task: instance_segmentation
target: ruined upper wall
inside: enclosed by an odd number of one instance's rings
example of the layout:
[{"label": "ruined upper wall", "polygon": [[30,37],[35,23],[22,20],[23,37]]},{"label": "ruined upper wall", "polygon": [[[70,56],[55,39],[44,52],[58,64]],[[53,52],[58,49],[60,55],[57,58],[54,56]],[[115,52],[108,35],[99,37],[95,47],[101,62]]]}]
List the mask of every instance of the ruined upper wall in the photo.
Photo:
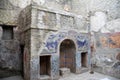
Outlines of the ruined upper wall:
[{"label": "ruined upper wall", "polygon": [[18,16],[21,10],[27,6],[31,4],[34,5],[39,5],[37,6],[42,7],[55,10],[64,11],[65,11],[77,14],[87,18],[87,17],[90,18],[87,16],[96,16],[96,12],[103,12],[106,16],[105,15],[106,19],[107,22],[115,19],[120,18],[120,0],[31,0],[33,1],[29,0],[16,0],[18,1],[14,0],[0,0],[0,24],[6,24],[15,25],[17,24]]},{"label": "ruined upper wall", "polygon": [[120,13],[119,15],[120,11],[120,0],[73,0],[73,2],[72,6],[73,12],[78,13],[76,14],[80,14],[84,16],[87,16],[89,12],[95,13],[93,12],[100,11],[107,12],[108,18],[110,20],[118,18],[120,18]]},{"label": "ruined upper wall", "polygon": [[31,4],[33,5],[37,5],[43,7],[50,8],[48,9],[62,10],[71,11],[72,5],[72,0],[32,0],[32,3],[31,0],[0,0],[0,24],[15,25],[17,24],[18,17],[20,12],[21,12],[22,9]]},{"label": "ruined upper wall", "polygon": [[115,32],[119,32],[120,30],[119,26],[120,24],[119,20],[120,16],[120,0],[73,0],[72,7],[72,12],[73,12],[77,14],[79,14],[89,19],[90,17],[90,23],[91,31],[94,32],[108,33]]},{"label": "ruined upper wall", "polygon": [[94,12],[98,11],[102,11],[107,13],[107,19],[110,20],[111,20],[115,19],[120,18],[120,13],[119,15],[120,11],[120,0],[91,0],[90,6],[88,7],[90,7],[90,11]]},{"label": "ruined upper wall", "polygon": [[36,5],[48,8],[48,9],[61,10],[72,12],[72,0],[32,0],[32,4],[35,5]]},{"label": "ruined upper wall", "polygon": [[78,30],[83,32],[87,32],[88,31],[87,26],[88,28],[86,21],[85,23],[85,18],[80,15],[76,15],[76,14],[70,12],[62,11],[51,9],[40,8],[35,6],[32,6],[32,14],[31,18],[32,18],[31,24],[31,28],[37,28],[41,29],[54,30],[58,31],[59,30],[69,30],[73,29]]},{"label": "ruined upper wall", "polygon": [[0,24],[14,25],[18,24],[17,23],[18,16],[21,10],[26,7],[26,6],[30,4],[31,0],[0,0]]},{"label": "ruined upper wall", "polygon": [[91,2],[89,6],[89,11],[90,11],[89,13],[90,17],[91,31],[94,32],[109,33],[119,32],[120,30],[119,26],[120,24],[119,19],[120,21],[120,13],[119,15],[120,11],[120,0],[91,0]]}]

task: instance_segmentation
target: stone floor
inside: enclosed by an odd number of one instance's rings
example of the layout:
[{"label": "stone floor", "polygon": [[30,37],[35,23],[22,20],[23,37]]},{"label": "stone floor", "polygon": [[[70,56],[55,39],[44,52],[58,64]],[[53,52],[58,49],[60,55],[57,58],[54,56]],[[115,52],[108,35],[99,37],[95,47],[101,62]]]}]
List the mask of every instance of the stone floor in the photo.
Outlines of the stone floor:
[{"label": "stone floor", "polygon": [[120,79],[117,79],[106,75],[95,72],[94,74],[89,74],[91,73],[87,72],[82,74],[76,74],[78,75],[74,74],[69,74],[71,75],[64,77],[62,77],[58,80],[120,80]]},{"label": "stone floor", "polygon": [[[65,77],[60,77],[60,79],[58,80],[120,80],[120,79],[118,79],[105,75],[95,72],[94,74],[91,74],[88,72],[81,74],[72,74],[72,73],[69,75]],[[1,80],[23,80],[21,76],[15,76],[11,77],[0,79]]]},{"label": "stone floor", "polygon": [[0,79],[1,80],[22,80],[24,79],[20,76],[11,76],[13,77],[4,78]]}]

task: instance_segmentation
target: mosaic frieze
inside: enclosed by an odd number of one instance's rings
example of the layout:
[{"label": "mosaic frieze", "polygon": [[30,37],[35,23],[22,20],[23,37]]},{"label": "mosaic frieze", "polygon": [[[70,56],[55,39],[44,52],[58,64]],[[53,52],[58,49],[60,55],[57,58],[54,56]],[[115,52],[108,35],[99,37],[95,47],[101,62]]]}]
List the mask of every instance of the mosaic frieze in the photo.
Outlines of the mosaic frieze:
[{"label": "mosaic frieze", "polygon": [[46,42],[46,46],[48,50],[52,53],[56,53],[57,51],[58,45],[61,39],[63,39],[66,35],[66,33],[61,33],[59,34],[53,34],[49,35],[49,36]]},{"label": "mosaic frieze", "polygon": [[49,50],[54,53],[55,53],[57,49],[58,41],[54,38],[57,38],[53,35],[50,35],[49,39],[48,37],[48,42],[47,40],[46,46],[48,49]]},{"label": "mosaic frieze", "polygon": [[67,37],[71,38],[75,40],[75,44],[77,45],[78,49],[78,51],[83,50],[87,50],[88,48],[88,38],[80,33],[78,33],[74,31],[69,31],[67,32],[58,32],[57,34],[53,33],[49,35],[46,41],[46,44],[45,44],[48,50],[52,53],[57,53],[58,48],[59,46],[58,45],[60,44],[61,40],[67,39],[65,38]]},{"label": "mosaic frieze", "polygon": [[83,50],[83,51],[88,49],[88,40],[86,36],[83,36],[81,35],[76,37],[78,38],[75,40],[77,40],[78,50]]}]

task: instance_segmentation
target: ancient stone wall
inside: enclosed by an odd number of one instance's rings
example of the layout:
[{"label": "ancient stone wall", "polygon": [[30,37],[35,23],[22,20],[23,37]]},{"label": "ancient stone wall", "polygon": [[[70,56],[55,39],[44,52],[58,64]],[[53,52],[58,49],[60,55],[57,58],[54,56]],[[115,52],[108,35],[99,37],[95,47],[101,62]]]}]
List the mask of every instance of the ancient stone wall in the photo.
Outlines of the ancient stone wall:
[{"label": "ancient stone wall", "polygon": [[[96,33],[96,52],[93,54],[95,54],[94,61],[95,59],[94,65],[95,63],[95,70],[99,72],[101,72],[105,74],[106,74],[119,78],[119,73],[120,75],[119,69],[120,71],[119,67],[120,65],[117,63],[119,63],[119,56],[120,58],[119,53],[120,51],[119,47],[120,49],[119,42],[119,36],[120,34],[118,33]],[[114,67],[116,63],[117,64],[119,65],[116,65],[116,67]]]},{"label": "ancient stone wall", "polygon": [[22,1],[24,0],[16,0],[18,1],[14,0],[1,0],[0,3],[0,15],[1,13],[0,18],[0,24],[12,25],[16,25],[17,23],[17,21],[20,11],[28,5],[30,4],[30,0]]},{"label": "ancient stone wall", "polygon": [[[14,36],[13,40],[2,40],[3,32],[2,28],[0,26],[0,48],[1,46],[0,53],[0,63],[2,63],[0,66],[3,70],[4,67],[11,70],[11,69],[20,70],[21,70],[21,61],[22,61],[20,57],[21,56],[20,51],[20,44],[24,45],[24,53],[37,53],[41,47],[41,46],[45,46],[45,40],[47,36],[50,32],[56,32],[59,30],[78,30],[78,32],[82,32],[84,33],[91,32],[92,34],[94,45],[96,50],[94,60],[95,58],[96,62],[93,62],[99,67],[103,69],[101,70],[97,69],[95,70],[100,71],[103,73],[111,75],[116,77],[120,77],[116,73],[120,74],[119,73],[119,54],[120,48],[119,50],[120,45],[118,39],[119,39],[120,25],[120,1],[118,0],[0,0],[0,25],[5,25],[16,26],[13,31],[14,31]],[[27,58],[24,58],[26,63],[24,64],[26,65],[28,70],[27,69],[28,72],[30,68],[27,66],[30,66],[29,60],[33,57],[34,59],[37,58],[33,56],[36,54],[31,54],[32,57],[24,55]],[[27,76],[26,79],[30,78],[25,71],[24,73],[27,74],[24,76]],[[39,68],[38,67],[31,66],[31,68]],[[35,61],[31,61],[31,64],[36,62]],[[53,56],[52,59],[54,60]]]},{"label": "ancient stone wall", "polygon": [[30,80],[31,77],[30,76],[31,71],[30,68],[31,63],[30,65],[31,53],[31,14],[32,16],[31,12],[32,14],[31,10],[31,6],[29,5],[27,6],[21,11],[19,16],[18,19],[18,25],[20,36],[19,34],[20,40],[19,39],[20,43],[23,47],[23,51],[22,56],[23,54],[23,61],[22,59],[23,63],[23,69],[24,67],[23,72],[22,74],[24,75],[24,79],[26,80]]},{"label": "ancient stone wall", "polygon": [[[10,31],[8,30],[9,28],[8,28],[6,33],[6,30],[2,30],[7,28],[4,28],[7,26],[0,26],[1,30],[0,31],[1,38],[0,36],[0,77],[3,77],[13,75],[20,74],[20,72],[22,69],[22,57],[20,49],[19,37],[18,39],[19,34],[17,28],[12,26],[12,28],[10,28]],[[11,27],[10,25],[9,27]]]},{"label": "ancient stone wall", "polygon": [[[119,53],[120,49],[119,44],[119,34],[120,30],[119,26],[120,24],[119,19],[120,21],[120,15],[118,14],[120,10],[119,4],[120,6],[120,1],[118,0],[111,0],[107,1],[103,0],[100,1],[96,0],[91,0],[94,1],[90,4],[92,4],[90,10],[91,11],[90,14],[91,15],[90,20],[91,30],[90,30],[92,33],[93,38],[94,36],[94,40],[95,46],[94,44],[96,51],[94,53],[95,57],[93,58],[95,58],[95,62],[94,63],[96,66],[95,70],[103,73],[106,74],[119,78],[120,78],[119,76],[120,72],[119,71],[120,69],[118,68],[115,69],[113,66],[118,63],[119,63],[119,61],[116,57]],[[116,66],[119,67],[119,65]]]},{"label": "ancient stone wall", "polygon": [[[21,24],[17,21],[19,21],[19,17],[20,13],[22,10],[24,8],[31,3],[30,0],[23,1],[19,0],[15,1],[17,0],[0,0],[0,65],[1,63],[0,68],[0,77],[12,76],[17,75],[23,74],[22,72],[21,74],[23,67],[23,54],[21,50],[21,46],[20,39],[23,44],[24,42],[19,38],[21,38],[20,36],[20,32],[21,32],[19,28],[19,24]],[[27,20],[29,21],[28,18]],[[20,17],[22,17],[21,15]],[[7,25],[7,29],[6,27]]]},{"label": "ancient stone wall", "polygon": [[[48,43],[47,41],[51,33],[54,33],[55,35],[56,36],[54,40],[53,38],[53,41],[56,40],[58,41],[57,38],[61,40],[62,39],[61,37],[64,36],[63,38],[67,38],[67,37],[71,39],[74,36],[76,46],[78,44],[79,49],[79,53],[77,50],[76,54],[76,58],[75,56],[76,61],[75,65],[77,69],[76,71],[79,73],[81,71],[79,70],[81,67],[80,60],[77,61],[77,59],[80,59],[81,55],[81,51],[86,52],[88,52],[88,57],[87,55],[88,60],[90,59],[89,53],[90,54],[87,44],[88,46],[88,39],[90,39],[86,37],[81,35],[80,37],[78,33],[77,35],[77,32],[88,32],[88,28],[83,28],[89,24],[85,24],[85,18],[80,15],[77,15],[73,13],[62,11],[51,9],[42,8],[38,6],[33,5],[29,5],[31,6],[28,6],[24,9],[21,12],[18,19],[18,23],[20,34],[20,43],[24,44],[24,75],[26,80],[35,80],[35,79],[40,77],[39,73],[40,69],[40,65],[39,58],[41,56],[41,52],[45,47],[45,49],[49,47],[54,46],[54,42],[49,43],[51,40],[48,40]],[[57,79],[59,76],[59,49],[57,48],[53,49],[52,50],[56,52],[51,52],[51,49],[49,50],[48,51],[53,54],[48,54],[52,56],[51,57],[50,62],[51,60],[51,77]],[[69,32],[64,35],[56,35],[58,31],[64,31],[59,34],[64,34],[64,32]],[[86,61],[88,68],[91,61]],[[55,45],[58,46],[59,46],[60,42],[59,41],[57,45],[55,41]],[[78,55],[80,56],[77,56]]]}]

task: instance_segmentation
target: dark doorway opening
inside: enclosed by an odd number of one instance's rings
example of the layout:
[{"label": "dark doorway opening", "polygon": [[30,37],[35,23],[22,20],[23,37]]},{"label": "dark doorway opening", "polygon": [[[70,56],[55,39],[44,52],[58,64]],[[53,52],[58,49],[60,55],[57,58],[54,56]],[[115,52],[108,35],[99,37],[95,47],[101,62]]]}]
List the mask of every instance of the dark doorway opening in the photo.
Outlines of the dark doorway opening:
[{"label": "dark doorway opening", "polygon": [[81,63],[82,67],[87,67],[87,52],[83,52],[82,54],[81,52]]},{"label": "dark doorway opening", "polygon": [[50,56],[40,56],[40,75],[46,75],[50,76]]},{"label": "dark doorway opening", "polygon": [[24,78],[24,49],[25,45],[23,44],[20,45],[20,50],[21,54],[20,55],[22,60],[21,65],[22,63],[22,69],[21,73]]},{"label": "dark doorway opening", "polygon": [[60,68],[69,68],[71,72],[74,72],[75,68],[75,57],[76,49],[75,45],[73,41],[69,39],[65,39],[64,42],[63,40],[60,46]]}]

